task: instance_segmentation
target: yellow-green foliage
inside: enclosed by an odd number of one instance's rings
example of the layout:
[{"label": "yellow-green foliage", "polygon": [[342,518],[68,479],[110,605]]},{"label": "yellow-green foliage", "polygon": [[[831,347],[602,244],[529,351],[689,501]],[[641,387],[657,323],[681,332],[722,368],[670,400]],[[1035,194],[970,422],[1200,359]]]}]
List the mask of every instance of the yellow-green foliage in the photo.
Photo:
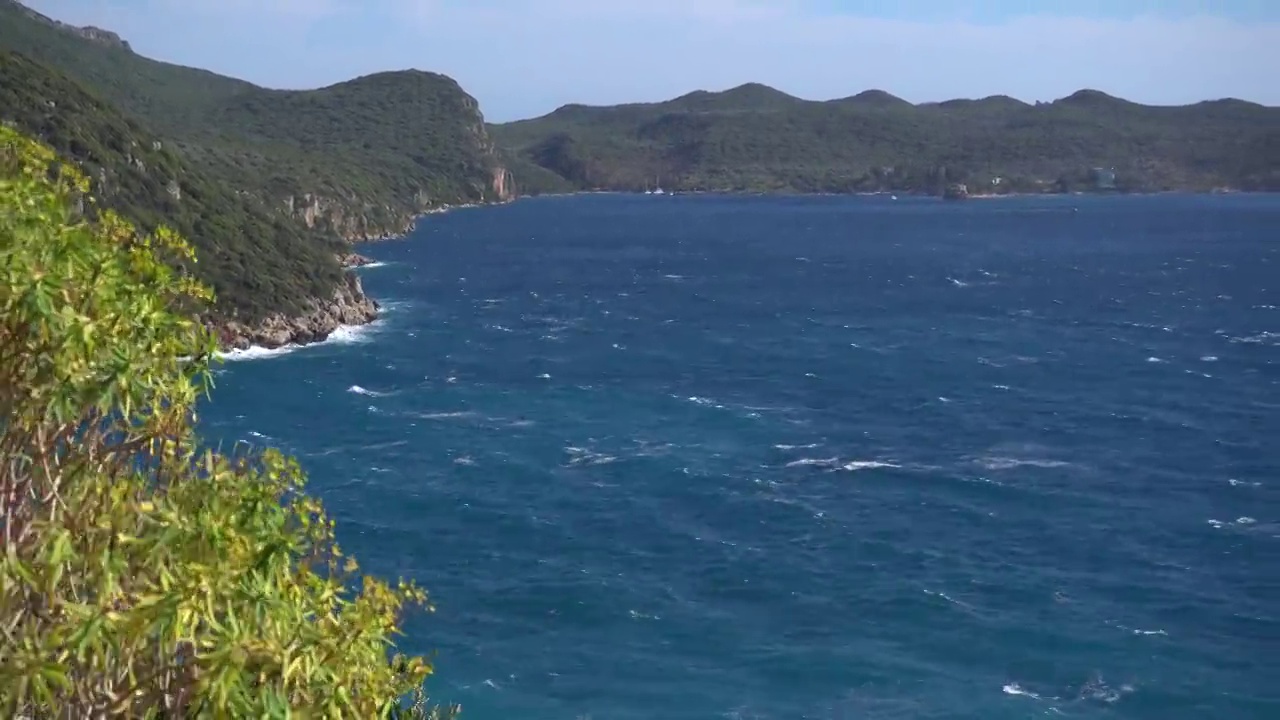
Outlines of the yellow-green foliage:
[{"label": "yellow-green foliage", "polygon": [[[420,658],[389,657],[402,608],[427,601],[416,586],[355,577],[356,563],[341,554],[320,504],[301,492],[305,479],[295,462],[274,451],[228,456],[199,449],[193,430],[196,399],[207,389],[214,339],[177,307],[208,292],[160,258],[191,256],[183,241],[164,230],[147,237],[110,212],[86,222],[76,203],[88,202],[86,181],[75,169],[58,165],[52,151],[0,125],[0,717],[420,717],[428,713],[419,688],[432,667]],[[417,693],[415,708],[401,709],[400,698]]]}]

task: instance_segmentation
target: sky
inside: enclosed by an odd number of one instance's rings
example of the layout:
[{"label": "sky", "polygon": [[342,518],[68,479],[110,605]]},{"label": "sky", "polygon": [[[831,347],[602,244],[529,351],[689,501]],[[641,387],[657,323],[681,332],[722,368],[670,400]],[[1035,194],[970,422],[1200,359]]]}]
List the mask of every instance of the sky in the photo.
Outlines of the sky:
[{"label": "sky", "polygon": [[879,88],[916,103],[1005,93],[1026,101],[1050,101],[1087,87],[1148,104],[1181,104],[1230,96],[1280,106],[1280,0],[743,0],[22,0],[48,16],[78,25],[90,24],[118,32],[138,53],[161,60],[205,68],[275,88],[312,88],[383,70],[415,68],[449,74],[479,101],[487,119],[498,122],[542,115],[566,103],[605,104],[660,101],[697,89],[722,90],[747,82],[761,82],[798,96],[819,101]]}]

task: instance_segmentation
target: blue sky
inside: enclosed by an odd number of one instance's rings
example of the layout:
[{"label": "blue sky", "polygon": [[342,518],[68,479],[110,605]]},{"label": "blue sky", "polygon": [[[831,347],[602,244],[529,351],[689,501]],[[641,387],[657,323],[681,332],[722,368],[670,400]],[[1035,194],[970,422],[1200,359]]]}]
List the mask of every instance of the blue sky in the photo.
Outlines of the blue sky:
[{"label": "blue sky", "polygon": [[719,90],[750,81],[763,82],[801,97],[826,100],[878,87],[915,102],[1006,93],[1027,101],[1056,99],[1086,86],[1145,103],[1177,104],[1230,96],[1280,106],[1280,0],[983,0],[470,0],[24,0],[43,13],[74,24],[94,24],[119,32],[141,54],[241,77],[270,87],[317,87],[375,71],[413,67],[447,73],[477,98],[488,119],[500,121],[540,115],[570,101],[592,104],[661,100],[696,89]]}]

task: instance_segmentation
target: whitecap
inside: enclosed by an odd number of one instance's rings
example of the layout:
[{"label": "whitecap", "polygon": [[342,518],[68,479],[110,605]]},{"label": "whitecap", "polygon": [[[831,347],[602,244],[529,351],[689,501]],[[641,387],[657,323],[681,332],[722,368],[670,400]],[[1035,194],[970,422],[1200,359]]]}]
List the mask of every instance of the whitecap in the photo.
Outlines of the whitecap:
[{"label": "whitecap", "polygon": [[342,325],[336,328],[322,344],[329,343],[340,345],[363,344],[369,342],[374,334],[381,328],[381,320],[363,325]]},{"label": "whitecap", "polygon": [[835,457],[822,459],[820,458],[804,458],[787,463],[785,467],[803,467],[807,466],[830,467],[835,467],[839,464],[839,459]]},{"label": "whitecap", "polygon": [[618,457],[583,448],[572,446],[567,446],[564,450],[574,457],[569,460],[569,465],[574,466],[595,466],[599,465],[610,464],[617,461]]},{"label": "whitecap", "polygon": [[1235,520],[1236,524],[1244,525],[1255,524],[1257,520],[1251,517],[1243,516]]},{"label": "whitecap", "polygon": [[551,375],[547,373],[544,373],[537,376],[540,379],[547,379],[547,380],[551,379]]},{"label": "whitecap", "polygon": [[341,345],[362,344],[370,341],[375,333],[383,327],[383,318],[370,323],[359,325],[341,325],[334,329],[324,340],[312,343],[302,344],[291,343],[275,348],[270,348],[254,345],[241,349],[235,349],[214,354],[216,358],[229,362],[265,359],[280,357],[303,349],[327,345]]},{"label": "whitecap", "polygon": [[1012,469],[1023,466],[1028,466],[1046,469],[1064,467],[1070,465],[1068,462],[1048,459],[1022,459],[1003,457],[982,457],[973,462],[988,470],[1003,470]]},{"label": "whitecap", "polygon": [[1215,362],[1219,359],[1217,356],[1208,355],[1200,357],[1200,360],[1204,362]]},{"label": "whitecap", "polygon": [[386,267],[389,263],[381,261],[373,261],[375,262],[366,263],[361,265],[353,266],[349,269],[360,270],[365,270]]},{"label": "whitecap", "polygon": [[852,472],[866,469],[889,468],[900,468],[901,466],[893,463],[878,461],[851,461],[842,465],[841,469]]},{"label": "whitecap", "polygon": [[809,443],[811,444],[800,445],[778,444],[773,445],[773,448],[780,450],[787,451],[801,449],[812,449],[818,447],[820,443]]},{"label": "whitecap", "polygon": [[385,393],[369,390],[358,385],[352,385],[347,390],[347,392],[370,397],[381,397],[385,395]]},{"label": "whitecap", "polygon": [[266,359],[286,355],[302,348],[304,346],[293,344],[272,348],[268,348],[256,345],[241,349],[235,349],[215,354],[216,358],[226,362],[231,362]]},{"label": "whitecap", "polygon": [[1146,361],[1149,363],[1162,363],[1167,362],[1159,357],[1152,356],[1148,357]]},{"label": "whitecap", "polygon": [[1004,693],[1009,695],[1029,697],[1033,699],[1040,699],[1040,696],[1034,693],[1024,690],[1016,683],[1008,683],[1003,686],[1002,689]]},{"label": "whitecap", "polygon": [[469,411],[450,411],[448,412],[422,413],[414,414],[418,419],[432,420],[455,419],[473,417],[476,413]]},{"label": "whitecap", "polygon": [[708,407],[723,408],[724,406],[709,398],[694,396],[689,396],[687,401],[700,406]]}]

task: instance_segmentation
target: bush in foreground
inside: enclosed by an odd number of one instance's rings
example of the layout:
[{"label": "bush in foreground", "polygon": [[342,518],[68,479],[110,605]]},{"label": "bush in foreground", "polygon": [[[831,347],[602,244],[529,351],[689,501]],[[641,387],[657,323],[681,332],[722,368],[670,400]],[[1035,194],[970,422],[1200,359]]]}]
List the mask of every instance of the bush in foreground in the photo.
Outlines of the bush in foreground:
[{"label": "bush in foreground", "polygon": [[420,687],[433,668],[421,658],[389,657],[403,608],[426,604],[426,593],[407,582],[392,586],[368,576],[356,581],[356,562],[342,555],[320,503],[301,492],[305,479],[295,462],[274,451],[228,455],[201,449],[194,432],[196,400],[207,390],[215,340],[182,309],[210,299],[208,290],[171,268],[195,262],[186,243],[165,230],[148,237],[111,212],[95,212],[84,176],[59,162],[50,149],[0,125],[0,717],[438,717],[442,712],[428,708]]}]

